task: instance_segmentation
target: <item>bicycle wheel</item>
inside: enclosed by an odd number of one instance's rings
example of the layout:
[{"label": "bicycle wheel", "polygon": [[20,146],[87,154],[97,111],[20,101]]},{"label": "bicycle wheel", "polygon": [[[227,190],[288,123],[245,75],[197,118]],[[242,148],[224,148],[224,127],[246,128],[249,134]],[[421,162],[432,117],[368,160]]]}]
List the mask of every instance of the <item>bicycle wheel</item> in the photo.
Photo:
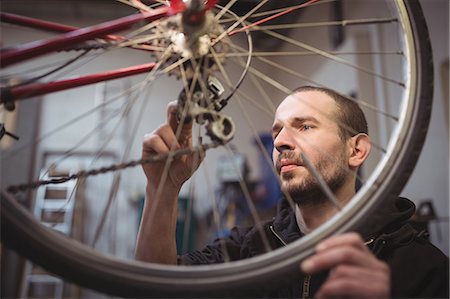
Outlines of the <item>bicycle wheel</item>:
[{"label": "bicycle wheel", "polygon": [[[205,92],[211,86],[215,86],[205,74],[224,83],[224,92],[227,104],[223,111],[238,115],[232,119],[221,114],[223,106],[207,115],[200,113],[200,124],[220,120],[223,125],[218,132],[212,132],[202,125],[199,133],[215,145],[224,143],[225,152],[233,152],[227,145],[235,130],[234,143],[255,135],[256,127],[270,127],[275,104],[270,99],[283,97],[301,81],[334,88],[344,94],[355,92],[371,123],[376,129],[372,136],[377,151],[367,165],[361,178],[364,184],[353,200],[335,217],[319,228],[291,245],[248,260],[208,266],[167,266],[141,263],[112,257],[65,237],[42,225],[7,192],[2,191],[2,241],[34,262],[63,277],[84,286],[107,293],[127,297],[155,297],[168,296],[181,297],[230,296],[236,291],[250,291],[254,285],[275,285],[281,277],[295,277],[299,262],[310,254],[318,241],[333,234],[355,229],[363,223],[366,216],[384,200],[389,200],[398,195],[413,169],[425,137],[430,115],[433,76],[430,46],[425,22],[418,1],[344,1],[308,1],[288,7],[266,7],[274,2],[247,3],[249,7],[239,7],[235,0],[211,10],[213,16],[220,16],[216,23],[200,33],[208,37],[204,43],[198,42],[193,49],[184,47],[178,25],[180,14],[151,22],[142,32],[149,35],[142,36],[138,28],[121,37],[111,48],[104,39],[93,47],[133,51],[125,48],[138,45],[142,49],[155,51],[154,70],[141,81],[153,86],[164,76],[171,75],[168,87],[179,86],[173,94],[173,87],[167,97],[173,97],[183,90],[185,98],[194,98],[197,91]],[[327,35],[332,27],[339,38],[345,32],[347,37],[340,45],[329,43],[323,48],[315,43]],[[349,17],[345,20],[324,20],[329,9],[338,10],[340,4]],[[222,149],[208,150],[207,167],[219,158]],[[123,106],[118,107],[119,115],[131,113],[127,104],[134,101],[128,99]],[[61,156],[69,156],[77,147],[76,142],[68,150],[64,147]],[[340,82],[326,76],[330,71],[341,73]],[[295,71],[292,65],[299,62],[303,70],[309,69],[312,74]],[[269,24],[268,16],[275,16],[274,21],[285,21],[287,24]],[[267,100],[267,108],[252,98]],[[109,138],[105,137],[99,148],[103,150]],[[144,94],[141,84],[133,90]],[[258,90],[254,96],[247,95],[252,88]],[[267,116],[266,122],[259,122],[262,113]],[[179,107],[187,108],[186,101],[181,100]],[[246,123],[236,130],[233,123]],[[124,168],[127,163],[121,163],[115,170]],[[249,144],[247,140],[242,151],[248,150]],[[128,150],[120,155],[129,159]],[[121,97],[113,96],[108,100],[112,102]],[[162,105],[152,101],[152,108]],[[197,116],[181,114],[180,118]],[[209,50],[202,53],[204,44]],[[382,100],[375,101],[374,93]],[[264,46],[276,48],[267,51]],[[213,111],[207,104],[205,110]],[[92,159],[102,156],[96,153]],[[100,232],[91,237],[97,239]],[[195,53],[185,54],[188,49]],[[223,42],[213,43],[218,38]],[[83,44],[83,50],[90,45]],[[109,181],[119,182],[109,177]]]}]

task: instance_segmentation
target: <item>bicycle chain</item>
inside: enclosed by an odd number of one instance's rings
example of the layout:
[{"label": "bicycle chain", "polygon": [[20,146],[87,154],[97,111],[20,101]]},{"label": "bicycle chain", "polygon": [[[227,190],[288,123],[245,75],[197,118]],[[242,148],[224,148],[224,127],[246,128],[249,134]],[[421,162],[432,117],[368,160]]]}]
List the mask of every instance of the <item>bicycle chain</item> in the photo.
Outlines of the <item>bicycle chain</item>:
[{"label": "bicycle chain", "polygon": [[6,190],[10,193],[13,194],[23,191],[32,190],[44,185],[55,184],[60,184],[72,180],[106,173],[113,172],[133,167],[158,161],[169,158],[169,157],[174,158],[181,156],[181,155],[192,154],[196,152],[200,153],[212,148],[218,147],[222,143],[214,142],[207,144],[203,144],[193,147],[181,149],[170,153],[162,154],[156,154],[150,158],[134,160],[128,162],[110,165],[110,166],[93,169],[87,171],[83,170],[71,175],[47,180],[39,180],[27,183],[16,185],[8,186]]}]

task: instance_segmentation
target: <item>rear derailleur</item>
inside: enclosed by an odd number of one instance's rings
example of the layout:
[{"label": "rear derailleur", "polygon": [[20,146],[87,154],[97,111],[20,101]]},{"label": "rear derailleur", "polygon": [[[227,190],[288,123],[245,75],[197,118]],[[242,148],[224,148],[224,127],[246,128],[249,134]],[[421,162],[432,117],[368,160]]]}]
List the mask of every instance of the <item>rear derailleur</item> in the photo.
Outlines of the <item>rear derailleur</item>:
[{"label": "rear derailleur", "polygon": [[181,91],[178,100],[178,111],[177,116],[179,120],[185,123],[195,120],[197,124],[205,126],[206,132],[213,142],[224,144],[228,143],[234,136],[235,132],[235,126],[232,120],[229,116],[224,115],[220,112],[228,102],[220,99],[224,92],[224,88],[217,78],[213,76],[209,76],[207,80],[194,82],[190,81],[186,88]]}]

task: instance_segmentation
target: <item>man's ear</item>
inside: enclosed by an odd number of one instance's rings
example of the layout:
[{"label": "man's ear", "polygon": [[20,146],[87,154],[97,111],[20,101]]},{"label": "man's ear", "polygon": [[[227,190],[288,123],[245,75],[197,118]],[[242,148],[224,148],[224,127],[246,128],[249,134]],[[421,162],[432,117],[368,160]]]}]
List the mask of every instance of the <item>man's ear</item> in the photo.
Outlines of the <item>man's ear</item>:
[{"label": "man's ear", "polygon": [[367,158],[370,152],[371,148],[371,141],[368,135],[363,133],[360,133],[350,138],[349,143],[350,147],[349,166],[352,167],[358,167],[362,165]]}]

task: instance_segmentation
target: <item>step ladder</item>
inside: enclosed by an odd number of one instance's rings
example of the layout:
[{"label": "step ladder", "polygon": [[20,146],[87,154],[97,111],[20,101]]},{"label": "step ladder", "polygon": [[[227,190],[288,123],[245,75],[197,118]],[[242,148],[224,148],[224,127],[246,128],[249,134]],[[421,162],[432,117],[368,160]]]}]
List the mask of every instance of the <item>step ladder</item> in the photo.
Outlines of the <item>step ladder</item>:
[{"label": "step ladder", "polygon": [[[36,196],[34,206],[34,215],[42,224],[65,235],[70,236],[72,228],[72,224],[75,204],[75,195],[77,183],[75,179],[59,184],[52,184],[39,187],[36,192]],[[64,281],[60,278],[52,275],[41,268],[27,261],[25,266],[20,293],[20,298],[63,298],[64,288]],[[42,170],[40,178],[46,180],[53,179],[69,175],[67,172]]]}]

